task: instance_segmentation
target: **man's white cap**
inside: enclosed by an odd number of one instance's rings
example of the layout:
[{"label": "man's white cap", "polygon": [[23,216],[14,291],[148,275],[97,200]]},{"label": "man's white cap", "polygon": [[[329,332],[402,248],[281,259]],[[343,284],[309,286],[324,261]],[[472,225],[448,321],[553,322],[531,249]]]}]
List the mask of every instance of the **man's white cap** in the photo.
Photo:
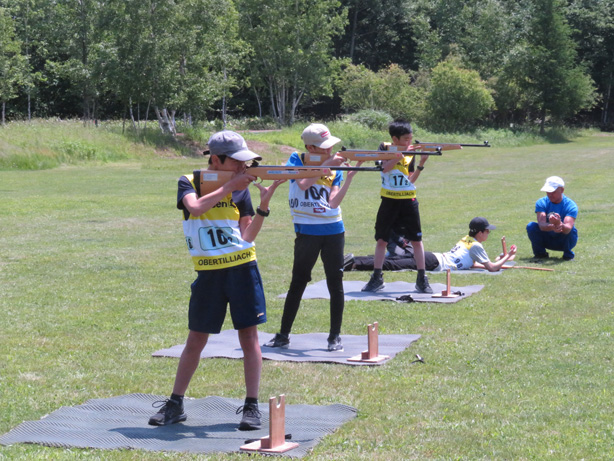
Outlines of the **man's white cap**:
[{"label": "man's white cap", "polygon": [[553,192],[560,187],[564,187],[565,185],[563,179],[557,176],[552,176],[547,178],[545,183],[541,190],[548,193]]},{"label": "man's white cap", "polygon": [[321,148],[326,149],[340,142],[340,139],[331,135],[327,127],[322,124],[310,124],[302,133],[301,137],[305,145],[313,145]]},{"label": "man's white cap", "polygon": [[212,135],[208,142],[208,150],[204,151],[204,155],[211,154],[209,155],[227,156],[238,161],[262,160],[262,157],[255,153],[249,150],[247,145],[243,137],[237,133],[232,131],[220,131]]}]

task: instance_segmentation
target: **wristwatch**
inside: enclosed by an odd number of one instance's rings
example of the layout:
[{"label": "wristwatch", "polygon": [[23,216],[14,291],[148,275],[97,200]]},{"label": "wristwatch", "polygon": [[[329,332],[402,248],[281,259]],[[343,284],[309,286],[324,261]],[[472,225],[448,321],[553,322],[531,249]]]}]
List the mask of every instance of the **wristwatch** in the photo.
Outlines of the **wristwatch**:
[{"label": "wristwatch", "polygon": [[424,170],[424,166],[419,165],[418,164],[417,169],[421,171]]},{"label": "wristwatch", "polygon": [[268,217],[270,213],[270,209],[268,207],[266,211],[261,210],[259,206],[258,206],[256,210],[257,214],[264,217]]}]

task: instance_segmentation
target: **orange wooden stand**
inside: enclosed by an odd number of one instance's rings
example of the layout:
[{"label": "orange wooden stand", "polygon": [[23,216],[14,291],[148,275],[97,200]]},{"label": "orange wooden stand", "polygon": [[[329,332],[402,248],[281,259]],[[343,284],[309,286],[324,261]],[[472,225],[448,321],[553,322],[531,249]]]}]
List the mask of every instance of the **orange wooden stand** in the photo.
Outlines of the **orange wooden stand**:
[{"label": "orange wooden stand", "polygon": [[347,359],[348,361],[357,362],[361,362],[376,363],[385,360],[390,357],[386,355],[379,355],[378,346],[378,322],[374,322],[373,325],[369,324],[367,328],[368,344],[368,350],[361,353],[361,354]]},{"label": "orange wooden stand", "polygon": [[441,292],[441,294],[433,294],[432,297],[435,298],[454,298],[460,296],[457,294],[451,293],[451,279],[450,275],[451,273],[450,269],[447,269],[447,280],[446,289]]},{"label": "orange wooden stand", "polygon": [[254,442],[241,446],[240,449],[246,451],[253,451],[271,453],[282,453],[298,447],[298,443],[285,441],[285,394],[279,395],[279,403],[277,403],[277,398],[272,396],[269,400],[269,436],[264,437]]}]

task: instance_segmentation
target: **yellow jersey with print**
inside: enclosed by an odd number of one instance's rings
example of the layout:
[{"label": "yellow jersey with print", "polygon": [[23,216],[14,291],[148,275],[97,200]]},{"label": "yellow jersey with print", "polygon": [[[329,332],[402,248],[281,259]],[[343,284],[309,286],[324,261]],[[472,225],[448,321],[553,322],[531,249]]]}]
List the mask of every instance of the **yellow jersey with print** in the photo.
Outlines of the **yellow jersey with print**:
[{"label": "yellow jersey with print", "polygon": [[381,172],[381,182],[382,180],[380,195],[383,197],[394,199],[412,199],[416,197],[416,187],[410,180],[410,175],[409,168],[414,156],[404,156],[395,166],[390,172]]},{"label": "yellow jersey with print", "polygon": [[[183,228],[188,249],[196,271],[224,269],[241,265],[256,260],[255,243],[243,240],[239,226],[240,214],[238,205],[233,201],[233,194],[229,193],[213,207],[198,217],[184,212]],[[196,193],[194,175],[186,175],[182,179],[187,178]]]}]

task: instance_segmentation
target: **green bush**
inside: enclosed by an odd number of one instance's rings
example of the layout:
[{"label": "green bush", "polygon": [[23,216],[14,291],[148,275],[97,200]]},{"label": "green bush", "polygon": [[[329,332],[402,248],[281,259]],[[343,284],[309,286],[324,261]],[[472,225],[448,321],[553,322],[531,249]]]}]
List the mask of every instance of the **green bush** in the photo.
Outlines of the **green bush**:
[{"label": "green bush", "polygon": [[349,65],[343,69],[337,82],[337,87],[345,109],[351,111],[359,111],[369,110],[386,112],[393,118],[405,118],[409,120],[414,120],[420,117],[424,110],[424,104],[426,92],[422,85],[418,84],[416,79],[417,75],[404,70],[395,63],[377,72],[371,71],[363,66]]},{"label": "green bush", "polygon": [[365,109],[346,116],[343,119],[349,122],[361,124],[371,129],[384,130],[393,118],[389,113],[383,111],[370,109]]},{"label": "green bush", "polygon": [[424,114],[424,123],[432,130],[443,132],[468,130],[477,126],[479,122],[486,118],[494,106],[494,99],[477,72],[458,67],[455,62],[448,60],[440,63],[433,69],[429,92],[426,98],[426,105],[428,109]]}]

